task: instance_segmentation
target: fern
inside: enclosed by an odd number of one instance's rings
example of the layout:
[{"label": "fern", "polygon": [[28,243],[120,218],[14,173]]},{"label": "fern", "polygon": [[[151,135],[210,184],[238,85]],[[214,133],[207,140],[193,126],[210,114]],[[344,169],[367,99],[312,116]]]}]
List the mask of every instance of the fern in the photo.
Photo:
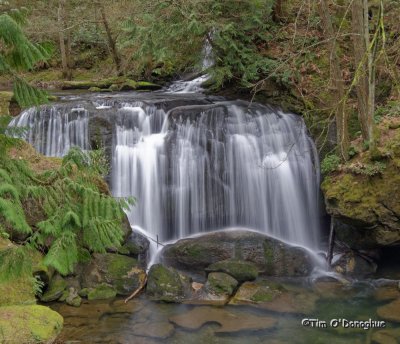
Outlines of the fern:
[{"label": "fern", "polygon": [[44,260],[44,264],[54,267],[57,271],[64,275],[66,275],[74,270],[74,266],[78,261],[78,250],[76,240],[76,236],[73,232],[69,231],[65,231],[54,241],[49,250]]}]

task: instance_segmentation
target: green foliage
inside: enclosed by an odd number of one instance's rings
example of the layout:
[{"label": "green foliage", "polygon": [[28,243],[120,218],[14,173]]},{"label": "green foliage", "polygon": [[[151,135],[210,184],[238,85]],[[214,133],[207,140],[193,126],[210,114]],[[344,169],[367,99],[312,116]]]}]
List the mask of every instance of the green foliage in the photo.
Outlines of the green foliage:
[{"label": "green foliage", "polygon": [[339,166],[341,161],[339,157],[335,154],[330,154],[325,157],[321,163],[321,170],[322,174],[326,175],[336,170]]},{"label": "green foliage", "polygon": [[[146,68],[157,69],[157,74],[161,74],[160,67],[167,73],[176,72],[194,64],[200,65],[202,57],[201,50],[206,39],[212,47],[212,58],[214,63],[208,70],[217,88],[227,81],[234,81],[239,83],[243,86],[250,86],[252,82],[269,73],[273,73],[277,65],[276,61],[264,55],[264,50],[270,37],[272,26],[271,14],[274,1],[257,0],[241,1],[231,1],[213,0],[197,1],[193,0],[187,1],[180,0],[172,3],[166,0],[160,0],[151,4],[147,2],[140,11],[141,19],[136,18],[123,22],[123,28],[125,32],[123,46],[135,47],[134,59],[140,62],[139,72],[145,71]],[[284,74],[281,79],[288,81],[290,75]]]},{"label": "green foliage", "polygon": [[45,60],[50,57],[50,52],[47,46],[31,43],[23,32],[21,26],[25,24],[26,10],[11,9],[0,14],[0,73],[7,76],[12,80],[14,85],[13,89],[15,97],[18,102],[23,108],[32,105],[38,105],[47,101],[47,97],[46,93],[31,86],[17,74],[19,72],[32,69],[37,62]]},{"label": "green foliage", "polygon": [[356,162],[356,163],[346,166],[346,170],[351,173],[359,175],[364,175],[370,177],[372,177],[378,175],[382,175],[384,171],[386,168],[386,164],[381,162],[368,163]]},{"label": "green foliage", "polygon": [[[24,237],[23,245],[17,249],[7,250],[2,253],[0,275],[8,276],[13,272],[19,273],[24,265],[24,257],[25,249],[36,249],[45,253],[44,264],[53,267],[63,275],[73,272],[76,263],[87,258],[91,252],[105,252],[107,248],[113,247],[118,248],[123,238],[122,223],[125,209],[133,204],[133,199],[116,200],[108,194],[101,193],[102,182],[100,173],[104,172],[104,168],[97,165],[104,160],[102,152],[85,153],[74,147],[64,158],[59,168],[46,173],[38,174],[31,170],[23,160],[12,159],[6,154],[0,158],[0,223],[5,224],[1,232],[7,232],[13,237]],[[36,211],[41,214],[28,222],[26,204],[35,205]]]}]

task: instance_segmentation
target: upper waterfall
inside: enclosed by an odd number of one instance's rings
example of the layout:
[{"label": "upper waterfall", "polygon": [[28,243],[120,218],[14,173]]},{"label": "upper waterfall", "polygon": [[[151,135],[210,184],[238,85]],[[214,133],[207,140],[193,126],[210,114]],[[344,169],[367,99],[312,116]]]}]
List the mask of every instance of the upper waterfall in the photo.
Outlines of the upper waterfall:
[{"label": "upper waterfall", "polygon": [[72,144],[88,150],[99,139],[108,152],[111,163],[111,173],[110,184],[115,197],[135,196],[138,202],[128,213],[131,224],[141,228],[153,236],[158,235],[162,241],[184,237],[192,234],[234,226],[252,228],[290,242],[313,248],[317,247],[319,228],[318,220],[319,176],[318,158],[312,141],[301,117],[265,106],[239,101],[234,102],[204,97],[192,97],[177,95],[160,94],[151,96],[137,95],[130,97],[90,97],[25,111],[10,124],[14,126],[26,126],[30,129],[23,136],[42,153],[54,156],[63,156]]}]

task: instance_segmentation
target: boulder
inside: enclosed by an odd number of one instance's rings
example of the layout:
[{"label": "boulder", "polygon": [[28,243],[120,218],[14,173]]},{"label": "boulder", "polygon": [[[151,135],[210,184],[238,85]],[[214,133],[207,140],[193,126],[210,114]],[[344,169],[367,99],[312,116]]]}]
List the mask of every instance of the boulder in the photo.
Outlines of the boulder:
[{"label": "boulder", "polygon": [[229,303],[231,305],[251,305],[271,311],[282,313],[307,314],[312,314],[315,310],[315,304],[318,298],[315,294],[305,290],[291,290],[278,283],[265,280],[261,280],[256,282],[247,282],[243,283]]},{"label": "boulder", "polygon": [[121,248],[120,247],[119,253],[128,255],[136,258],[141,266],[146,267],[148,258],[148,252],[150,244],[149,240],[145,236],[140,233],[136,231],[132,231],[128,236],[125,242]]},{"label": "boulder", "polygon": [[349,251],[341,255],[341,256],[332,266],[335,271],[341,274],[359,277],[363,277],[374,274],[377,270],[377,265],[372,259],[368,259],[364,256],[362,256],[353,251]]},{"label": "boulder", "polygon": [[213,272],[208,275],[207,283],[205,285],[205,290],[209,293],[216,295],[221,295],[225,296],[225,295],[229,296],[233,294],[234,291],[238,284],[238,281],[229,275],[225,273],[219,272]]},{"label": "boulder", "polygon": [[258,269],[254,263],[238,260],[225,260],[212,264],[205,269],[206,272],[223,272],[235,278],[238,282],[242,282],[255,280],[258,276]]},{"label": "boulder", "polygon": [[[398,173],[400,165],[400,128],[394,128],[386,133],[384,137],[391,138],[381,143],[381,150],[389,155],[391,159],[386,159],[384,165],[385,167],[381,173],[371,176],[353,173],[351,167],[354,162],[350,161],[344,166],[340,172],[327,176],[321,186],[325,196],[326,211],[334,217],[334,224],[337,238],[352,248],[361,249],[381,248],[400,244],[400,204],[399,200],[400,188],[400,174]],[[368,154],[364,154],[365,158],[357,162],[366,166],[373,166],[373,161],[367,160]]]},{"label": "boulder", "polygon": [[155,264],[149,270],[146,290],[146,294],[153,300],[169,302],[182,302],[190,289],[190,280],[186,277],[182,275],[177,271],[175,269],[166,267],[160,264]]},{"label": "boulder", "polygon": [[108,253],[103,254],[94,254],[92,260],[81,267],[80,275],[82,288],[95,288],[100,284],[105,283],[113,287],[118,295],[128,295],[138,288],[142,283],[146,275],[145,271],[140,268],[136,259],[123,255]]},{"label": "boulder", "polygon": [[60,332],[63,326],[63,319],[61,315],[47,307],[36,305],[21,305],[17,306],[12,306],[0,307],[0,343],[49,343],[53,342]]},{"label": "boulder", "polygon": [[98,300],[114,298],[117,294],[116,290],[111,286],[103,283],[99,285],[94,288],[89,288],[87,295],[88,300]]},{"label": "boulder", "polygon": [[[239,260],[243,262],[251,263],[257,268],[260,275],[269,276],[305,276],[309,274],[313,267],[310,253],[306,250],[300,247],[292,246],[283,242],[258,232],[238,229],[240,230],[222,231],[208,233],[198,237],[183,239],[164,247],[161,253],[161,260],[166,265],[177,269],[186,273],[205,277],[205,271],[209,266],[218,262],[229,260]],[[225,269],[229,264],[232,271],[233,263],[227,263]]]}]

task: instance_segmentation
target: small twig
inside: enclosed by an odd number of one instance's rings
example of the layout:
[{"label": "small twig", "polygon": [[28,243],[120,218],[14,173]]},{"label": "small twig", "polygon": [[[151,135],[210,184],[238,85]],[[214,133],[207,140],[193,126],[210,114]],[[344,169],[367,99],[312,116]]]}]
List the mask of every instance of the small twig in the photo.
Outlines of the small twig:
[{"label": "small twig", "polygon": [[142,291],[145,286],[146,286],[147,282],[147,274],[146,276],[139,287],[140,288],[138,288],[127,298],[126,298],[124,302],[126,303],[140,293],[141,289]]}]

